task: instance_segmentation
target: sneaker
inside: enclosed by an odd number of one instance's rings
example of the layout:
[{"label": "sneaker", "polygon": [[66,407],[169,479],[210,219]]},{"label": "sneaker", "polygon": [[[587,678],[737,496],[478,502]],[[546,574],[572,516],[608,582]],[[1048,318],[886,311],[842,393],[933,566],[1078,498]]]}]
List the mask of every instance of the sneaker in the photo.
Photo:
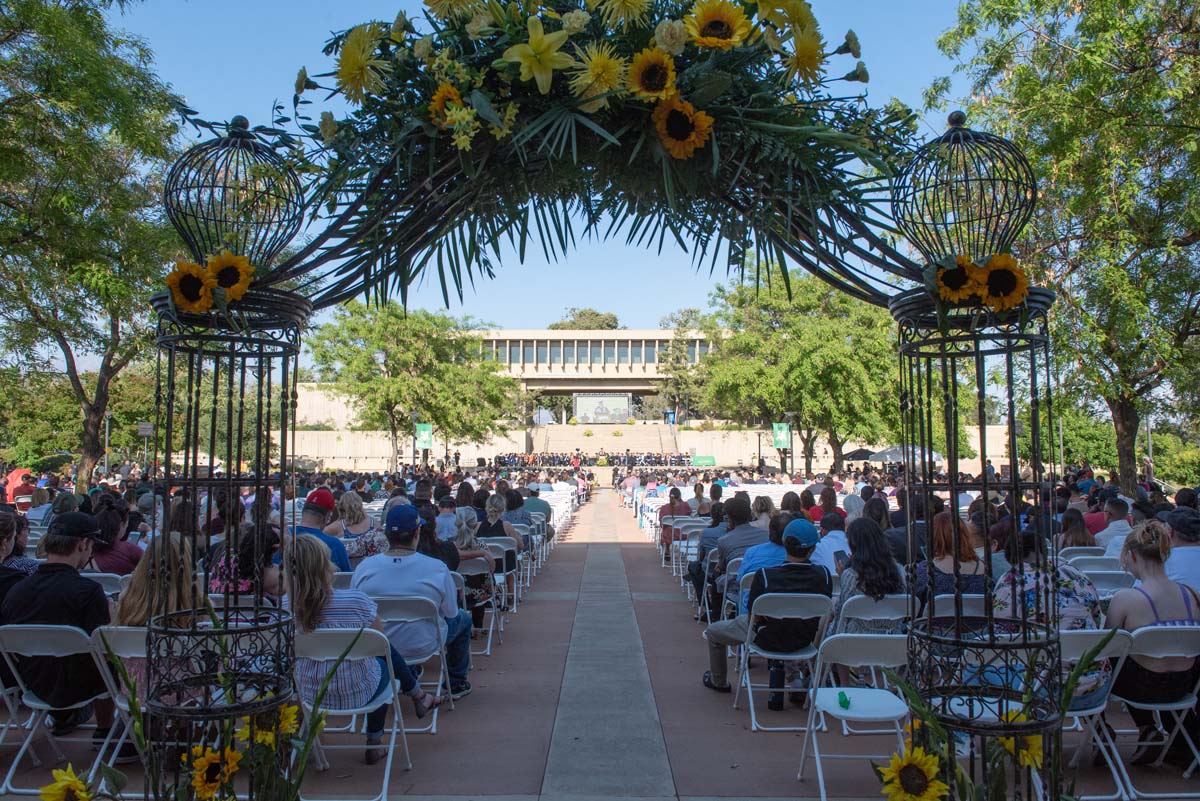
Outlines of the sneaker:
[{"label": "sneaker", "polygon": [[85,724],[91,720],[93,713],[92,705],[90,704],[75,710],[67,718],[54,721],[51,730],[52,735],[56,737],[62,737],[68,735],[80,726]]},{"label": "sneaker", "polygon": [[450,695],[453,700],[458,700],[470,694],[472,690],[471,684],[467,681],[456,684],[451,684],[450,689]]}]

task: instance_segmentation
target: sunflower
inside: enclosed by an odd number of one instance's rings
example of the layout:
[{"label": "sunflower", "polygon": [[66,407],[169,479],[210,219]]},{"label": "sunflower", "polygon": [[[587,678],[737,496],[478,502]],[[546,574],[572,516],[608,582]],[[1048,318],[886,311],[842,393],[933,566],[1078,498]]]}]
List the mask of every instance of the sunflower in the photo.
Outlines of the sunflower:
[{"label": "sunflower", "polygon": [[175,269],[167,275],[165,281],[170,290],[175,306],[182,311],[193,314],[202,314],[211,309],[213,302],[212,289],[217,285],[215,280],[206,269],[193,262],[176,262]]},{"label": "sunflower", "polygon": [[878,769],[883,780],[882,793],[887,796],[888,801],[936,801],[947,796],[949,789],[948,785],[938,779],[938,764],[937,757],[931,754],[926,754],[923,748],[918,747],[910,750],[904,756],[893,754],[889,766]]},{"label": "sunflower", "polygon": [[[998,739],[1003,748],[1011,755],[1015,757],[1022,768],[1030,768],[1038,770],[1042,767],[1043,759],[1043,735],[1033,735],[1018,737],[999,737]],[[1000,715],[1004,721],[1016,723],[1028,721],[1027,715],[1019,711],[1010,710]]]},{"label": "sunflower", "polygon": [[652,116],[661,141],[664,147],[674,159],[690,159],[696,150],[703,147],[709,138],[713,121],[710,115],[702,111],[696,111],[691,103],[684,101],[676,95],[661,101],[656,107]]},{"label": "sunflower", "polygon": [[676,94],[675,80],[676,76],[674,62],[669,54],[657,47],[651,47],[643,50],[634,56],[628,74],[627,87],[634,96],[646,102],[663,100]]},{"label": "sunflower", "polygon": [[741,6],[727,0],[701,0],[693,6],[692,12],[683,20],[689,35],[693,43],[699,47],[727,50],[741,45],[751,32],[751,25]]},{"label": "sunflower", "polygon": [[338,57],[336,75],[339,86],[349,101],[356,104],[361,104],[367,94],[380,92],[384,85],[379,71],[387,67],[383,60],[376,57],[377,41],[375,26],[363,24],[355,27],[347,34]]},{"label": "sunflower", "polygon": [[224,250],[221,254],[209,257],[207,261],[207,272],[220,288],[225,289],[227,301],[232,302],[240,300],[245,294],[250,284],[254,274],[254,269],[250,264],[248,258],[244,256],[235,256],[228,250]]},{"label": "sunflower", "polygon": [[616,54],[612,45],[605,43],[592,43],[581,49],[577,49],[578,62],[569,83],[573,95],[585,101],[580,106],[580,110],[591,113],[607,107],[611,94],[623,89],[628,69],[628,61]]},{"label": "sunflower", "polygon": [[601,12],[610,26],[615,26],[619,23],[623,29],[630,25],[637,25],[641,23],[650,5],[650,0],[602,0],[599,6]]},{"label": "sunflower", "polygon": [[969,258],[962,256],[956,256],[956,267],[949,269],[938,267],[937,272],[937,285],[939,299],[953,303],[968,302],[982,293],[983,289],[980,280],[981,270],[974,265]]},{"label": "sunflower", "polygon": [[1025,301],[1029,288],[1029,281],[1025,272],[1010,254],[997,254],[992,256],[982,268],[980,278],[982,302],[998,313],[1020,305]]},{"label": "sunflower", "polygon": [[797,79],[806,84],[813,84],[819,81],[821,74],[821,68],[825,58],[824,49],[824,43],[815,31],[798,31],[793,41],[794,53],[784,60],[787,80],[789,83]]},{"label": "sunflower", "polygon": [[440,129],[444,130],[449,127],[446,115],[447,107],[452,106],[462,106],[463,102],[460,93],[451,83],[441,83],[434,94],[429,107],[430,120]]},{"label": "sunflower", "polygon": [[[191,784],[197,797],[203,801],[211,799],[220,791],[223,785],[228,784],[237,770],[243,754],[227,747],[223,752],[214,750],[210,747],[195,745],[191,751],[192,777]],[[183,759],[187,762],[186,754]]]},{"label": "sunflower", "polygon": [[76,776],[71,765],[69,763],[65,770],[52,769],[53,783],[39,788],[40,798],[44,801],[89,801],[91,796],[86,783],[82,778]]}]

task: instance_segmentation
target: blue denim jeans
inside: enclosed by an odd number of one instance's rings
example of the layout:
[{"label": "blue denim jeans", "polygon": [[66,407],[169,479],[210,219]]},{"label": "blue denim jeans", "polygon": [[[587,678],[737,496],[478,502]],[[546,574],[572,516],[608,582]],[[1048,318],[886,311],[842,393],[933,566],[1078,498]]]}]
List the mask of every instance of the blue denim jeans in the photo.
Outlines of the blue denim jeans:
[{"label": "blue denim jeans", "polygon": [[[406,694],[416,688],[417,680],[398,651],[393,647],[391,651],[391,656],[393,676],[387,675],[384,658],[380,657],[381,671],[380,685],[376,692],[380,692],[392,678],[399,680],[401,689]],[[367,736],[376,735],[382,732],[385,724],[389,705],[384,704],[369,713],[367,717]]]},{"label": "blue denim jeans", "polygon": [[452,687],[456,686],[467,680],[468,673],[470,669],[470,636],[472,625],[470,612],[461,609],[455,617],[447,618],[446,653],[446,665]]}]

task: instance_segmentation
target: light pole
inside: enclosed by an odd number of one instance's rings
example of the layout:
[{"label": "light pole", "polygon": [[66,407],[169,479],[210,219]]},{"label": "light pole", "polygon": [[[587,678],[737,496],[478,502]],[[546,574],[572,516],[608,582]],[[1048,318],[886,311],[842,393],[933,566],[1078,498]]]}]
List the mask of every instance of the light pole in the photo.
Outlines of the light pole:
[{"label": "light pole", "polygon": [[794,440],[794,418],[797,412],[790,411],[785,413],[785,417],[788,422],[789,445],[788,450],[790,473],[795,473]]},{"label": "light pole", "polygon": [[412,438],[412,462],[414,482],[416,478],[417,464],[417,435],[416,426],[420,418],[419,412],[414,411],[410,413],[413,431]]},{"label": "light pole", "polygon": [[106,410],[104,414],[105,418],[104,467],[104,474],[106,479],[109,473],[109,442],[110,424],[113,414],[111,410]]}]

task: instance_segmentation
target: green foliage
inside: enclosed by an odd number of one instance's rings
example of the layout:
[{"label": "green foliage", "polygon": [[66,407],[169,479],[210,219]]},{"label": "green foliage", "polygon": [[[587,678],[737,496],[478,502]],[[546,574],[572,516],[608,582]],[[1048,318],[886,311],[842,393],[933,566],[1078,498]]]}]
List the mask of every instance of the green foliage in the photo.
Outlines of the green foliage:
[{"label": "green foliage", "polygon": [[682,309],[664,317],[660,323],[661,327],[673,330],[673,337],[657,355],[658,373],[665,377],[659,382],[659,394],[668,409],[674,409],[678,422],[705,413],[703,389],[706,380],[704,363],[693,364],[690,347],[701,332],[712,327],[712,321],[697,309]]},{"label": "green foliage", "polygon": [[[52,361],[61,367],[82,413],[82,442],[79,421],[68,429],[73,439],[68,449],[81,451],[80,476],[86,475],[102,453],[101,429],[112,380],[147,346],[150,330],[146,301],[179,245],[160,216],[158,184],[177,130],[170,120],[177,101],[152,71],[150,52],[142,43],[110,29],[104,15],[111,4],[102,0],[18,0],[0,4],[0,264],[6,280],[0,282],[0,334],[12,354],[22,354],[24,370],[37,369]],[[97,362],[95,373],[85,381],[76,359],[87,356]]]},{"label": "green foliage", "polygon": [[[1097,469],[1107,472],[1114,470],[1117,464],[1116,438],[1113,425],[1103,412],[1070,402],[1068,398],[1056,398],[1054,407],[1055,421],[1052,428],[1043,426],[1041,433],[1042,443],[1042,459],[1047,465],[1059,463],[1059,424],[1062,428],[1063,457],[1066,465],[1080,465],[1085,460]],[[1019,457],[1024,461],[1030,461],[1032,428],[1028,409],[1019,411],[1018,418],[1023,424],[1017,438]]]},{"label": "green foliage", "polygon": [[616,330],[624,328],[620,323],[617,315],[609,312],[601,312],[589,307],[580,308],[576,307],[569,307],[561,319],[548,325],[547,328],[551,330]]},{"label": "green foliage", "polygon": [[498,372],[496,363],[483,359],[480,340],[469,332],[478,327],[474,322],[425,311],[406,312],[396,304],[366,305],[354,301],[335,310],[333,321],[319,327],[307,341],[315,364],[329,390],[354,400],[363,423],[389,430],[392,440],[394,460],[399,450],[401,435],[412,436],[415,428],[410,413],[418,413],[420,422],[433,423],[436,438],[453,442],[484,441],[490,434],[504,432],[503,421],[517,412],[518,386],[516,380]]},{"label": "green foliage", "polygon": [[[1196,56],[1200,35],[1193,4],[1170,0],[1089,0],[1081,3],[1035,0],[1016,5],[1006,0],[970,0],[960,6],[957,25],[942,36],[938,45],[970,82],[973,124],[1008,137],[1028,156],[1039,180],[1040,198],[1035,218],[1015,248],[1037,282],[1054,287],[1060,295],[1052,320],[1055,345],[1062,364],[1072,366],[1063,376],[1071,397],[1104,400],[1112,416],[1122,485],[1131,492],[1137,469],[1134,440],[1142,410],[1156,388],[1179,381],[1182,395],[1198,376],[1182,356],[1200,332],[1200,260],[1200,196],[1194,191],[1200,174],[1200,106],[1192,100],[1200,90]],[[930,97],[936,101],[950,85],[942,80]]]}]

